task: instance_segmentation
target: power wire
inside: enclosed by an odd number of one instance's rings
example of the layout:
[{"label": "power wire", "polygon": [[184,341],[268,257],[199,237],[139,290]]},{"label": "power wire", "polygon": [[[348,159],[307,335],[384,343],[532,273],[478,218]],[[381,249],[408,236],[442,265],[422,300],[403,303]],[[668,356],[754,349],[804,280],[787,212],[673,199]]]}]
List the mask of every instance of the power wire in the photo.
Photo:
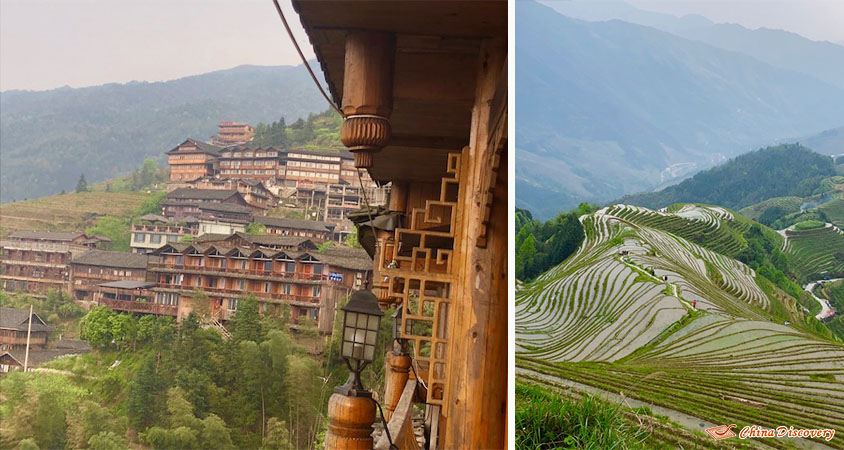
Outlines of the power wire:
[{"label": "power wire", "polygon": [[345,116],[342,111],[331,99],[327,94],[318,80],[306,59],[298,43],[293,34],[278,2],[278,0],[273,0],[277,12],[289,36],[303,63],[320,92],[332,108],[345,118]]},{"label": "power wire", "polygon": [[371,398],[371,399],[375,404],[378,408],[381,417],[385,432],[389,442],[389,446],[390,450],[398,450],[398,447],[394,445],[389,430],[385,417],[383,413],[382,407],[379,402]]}]

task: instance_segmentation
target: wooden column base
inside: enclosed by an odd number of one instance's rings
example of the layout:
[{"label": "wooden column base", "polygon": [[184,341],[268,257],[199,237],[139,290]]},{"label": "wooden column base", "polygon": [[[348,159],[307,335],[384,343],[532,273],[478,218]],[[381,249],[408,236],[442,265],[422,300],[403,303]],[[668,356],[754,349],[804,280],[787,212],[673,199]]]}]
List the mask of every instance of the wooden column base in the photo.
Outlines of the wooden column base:
[{"label": "wooden column base", "polygon": [[385,419],[389,423],[391,417],[398,404],[409,377],[411,358],[409,355],[397,355],[390,350],[386,355],[385,361],[387,372],[385,378],[385,392],[383,405],[385,410]]},{"label": "wooden column base", "polygon": [[350,397],[336,393],[329,398],[328,409],[328,427],[325,440],[325,450],[371,450],[374,444],[372,436],[374,422],[376,417],[376,407],[374,402],[371,398],[363,397]]}]

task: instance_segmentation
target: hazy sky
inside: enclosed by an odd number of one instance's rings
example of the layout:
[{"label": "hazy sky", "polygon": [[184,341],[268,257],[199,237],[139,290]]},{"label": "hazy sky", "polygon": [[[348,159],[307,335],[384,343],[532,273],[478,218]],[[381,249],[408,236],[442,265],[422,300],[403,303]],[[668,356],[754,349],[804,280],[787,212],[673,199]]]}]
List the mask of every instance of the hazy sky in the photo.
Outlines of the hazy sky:
[{"label": "hazy sky", "polygon": [[[0,0],[0,90],[21,89],[43,90],[67,85],[78,87],[134,80],[159,81],[247,64],[262,65],[294,65],[301,63],[284,29],[271,0],[52,0]],[[288,0],[279,1],[307,57],[313,57],[312,49]]]},{"label": "hazy sky", "polygon": [[[0,0],[0,90],[21,89],[43,90],[66,85],[77,87],[134,80],[159,81],[247,64],[264,65],[292,65],[300,62],[269,0]],[[753,28],[764,26],[792,31],[816,40],[844,41],[844,0],[627,0],[640,8],[679,15],[697,13],[719,22],[734,22]],[[312,57],[311,47],[288,0],[280,1],[308,58]]]},{"label": "hazy sky", "polygon": [[791,31],[813,40],[826,40],[836,42],[844,41],[844,0],[625,0],[629,3],[642,9],[679,15],[699,14],[717,22],[737,23],[752,29],[763,27]]}]

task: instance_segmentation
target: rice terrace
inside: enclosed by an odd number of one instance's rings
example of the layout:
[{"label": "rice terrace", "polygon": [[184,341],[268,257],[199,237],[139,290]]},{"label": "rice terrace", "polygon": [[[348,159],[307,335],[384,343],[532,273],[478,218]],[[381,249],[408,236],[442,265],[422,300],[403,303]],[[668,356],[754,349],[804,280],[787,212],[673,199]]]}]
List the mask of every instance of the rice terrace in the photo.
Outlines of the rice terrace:
[{"label": "rice terrace", "polygon": [[528,282],[519,282],[516,295],[516,359],[518,386],[535,386],[574,397],[586,391],[625,406],[630,423],[650,421],[655,441],[670,448],[757,448],[844,448],[844,438],[838,436],[828,441],[813,439],[712,440],[702,433],[704,428],[726,424],[772,428],[784,425],[802,429],[833,428],[844,434],[844,345],[841,338],[813,317],[821,306],[796,283],[768,274],[764,277],[739,259],[748,259],[749,248],[765,241],[775,256],[781,251],[800,278],[844,273],[840,252],[844,250],[844,234],[832,224],[798,225],[779,233],[722,207],[680,203],[657,211],[618,203],[578,217],[586,235],[580,247],[563,262]]}]

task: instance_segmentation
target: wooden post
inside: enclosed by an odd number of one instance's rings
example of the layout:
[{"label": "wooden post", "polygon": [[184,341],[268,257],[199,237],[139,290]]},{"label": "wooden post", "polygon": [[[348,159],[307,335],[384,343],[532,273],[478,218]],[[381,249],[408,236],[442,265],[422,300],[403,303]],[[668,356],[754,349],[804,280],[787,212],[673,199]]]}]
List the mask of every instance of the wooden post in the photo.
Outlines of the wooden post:
[{"label": "wooden post", "polygon": [[458,276],[452,304],[449,310],[449,372],[443,410],[441,447],[451,449],[506,448],[507,367],[508,355],[508,301],[507,268],[508,259],[507,186],[506,154],[500,158],[500,165],[493,183],[493,206],[487,225],[487,239],[483,247],[477,245],[486,213],[483,181],[493,167],[496,145],[490,145],[491,130],[489,126],[492,104],[499,78],[505,69],[507,42],[488,40],[482,43],[479,60],[475,99],[472,115],[470,145],[462,154],[458,205],[457,234],[460,238],[455,247],[455,262]]},{"label": "wooden post", "polygon": [[345,117],[340,133],[341,141],[355,156],[355,167],[360,168],[368,168],[372,166],[372,155],[388,144],[391,134],[389,118],[392,111],[393,81],[393,68],[395,56],[395,38],[391,33],[360,30],[348,31],[346,39],[342,110]]},{"label": "wooden post", "polygon": [[393,351],[389,351],[386,355],[385,360],[386,371],[385,378],[385,392],[383,405],[385,410],[385,420],[389,423],[390,419],[398,404],[409,377],[411,359],[409,355],[396,355]]},{"label": "wooden post", "polygon": [[28,367],[28,359],[30,346],[31,330],[33,310],[33,305],[31,305],[30,308],[28,323],[27,337],[26,342],[25,358],[23,371],[26,372]]},{"label": "wooden post", "polygon": [[373,399],[366,397],[349,397],[335,392],[329,399],[328,408],[328,425],[325,440],[325,450],[371,450],[374,444],[372,434],[373,430],[372,426],[376,417],[376,409]]}]

